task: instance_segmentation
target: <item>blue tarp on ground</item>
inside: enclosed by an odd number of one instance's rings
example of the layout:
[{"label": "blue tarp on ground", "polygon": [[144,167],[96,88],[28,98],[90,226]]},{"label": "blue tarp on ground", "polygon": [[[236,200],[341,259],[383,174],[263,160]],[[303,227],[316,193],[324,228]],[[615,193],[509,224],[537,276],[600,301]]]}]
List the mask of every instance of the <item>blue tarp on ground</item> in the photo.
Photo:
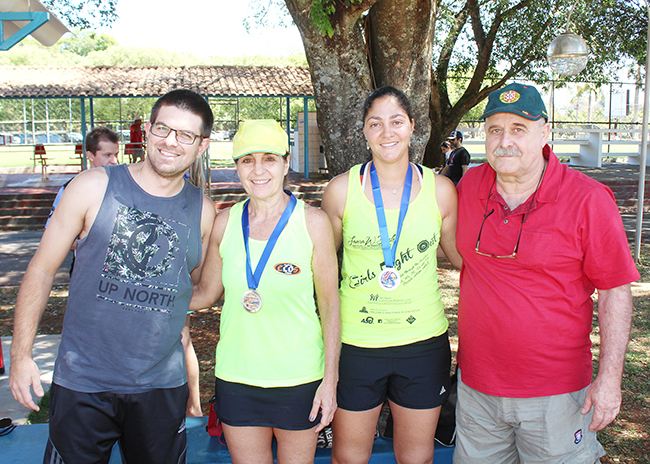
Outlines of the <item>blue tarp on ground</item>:
[{"label": "blue tarp on ground", "polygon": [[[32,464],[41,463],[48,435],[48,424],[43,424],[19,426],[7,436],[0,437],[0,464]],[[209,436],[204,428],[207,422],[207,418],[188,418],[187,423],[188,445],[188,464],[219,464],[232,462],[227,447],[219,443],[218,439]],[[373,454],[369,464],[395,464],[391,440],[377,439],[374,445]],[[434,464],[452,464],[453,448],[440,447],[436,444]],[[315,463],[320,464],[330,463],[330,450],[320,449],[317,452]],[[114,449],[110,464],[120,464],[121,460],[118,449]]]}]

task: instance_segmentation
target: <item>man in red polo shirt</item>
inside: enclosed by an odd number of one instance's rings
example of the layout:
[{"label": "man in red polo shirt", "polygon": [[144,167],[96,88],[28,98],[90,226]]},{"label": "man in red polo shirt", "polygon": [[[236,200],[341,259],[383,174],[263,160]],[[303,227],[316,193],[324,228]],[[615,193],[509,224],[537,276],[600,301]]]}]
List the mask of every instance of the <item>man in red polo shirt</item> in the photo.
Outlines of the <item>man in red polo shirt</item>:
[{"label": "man in red polo shirt", "polygon": [[[632,300],[629,284],[640,277],[633,262],[622,223],[610,189],[561,163],[546,143],[550,130],[544,104],[536,88],[515,83],[491,93],[484,113],[487,163],[468,171],[459,188],[457,244],[463,259],[460,280],[459,321],[459,366],[461,375],[457,411],[457,444],[454,463],[595,463],[605,453],[596,439],[596,432],[609,424],[620,411],[622,373],[631,322]],[[591,330],[594,304],[590,296],[598,289],[600,339],[599,374],[592,380]]]}]

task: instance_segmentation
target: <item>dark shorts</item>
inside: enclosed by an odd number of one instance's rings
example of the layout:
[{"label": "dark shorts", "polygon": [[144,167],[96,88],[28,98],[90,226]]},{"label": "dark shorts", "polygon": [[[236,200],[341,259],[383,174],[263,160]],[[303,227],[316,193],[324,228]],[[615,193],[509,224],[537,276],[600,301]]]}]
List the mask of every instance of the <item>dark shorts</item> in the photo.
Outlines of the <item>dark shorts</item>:
[{"label": "dark shorts", "polygon": [[320,412],[313,422],[309,422],[309,415],[313,405],[314,396],[322,381],[318,381],[291,387],[284,387],[264,388],[238,383],[229,382],[216,378],[215,385],[215,400],[214,407],[220,420],[229,426],[271,427],[286,430],[307,430],[318,424],[321,417]]},{"label": "dark shorts", "polygon": [[338,407],[350,411],[366,411],[381,405],[387,398],[398,405],[410,409],[431,409],[440,406],[449,397],[451,353],[447,332],[437,337],[403,346],[380,348],[365,348],[344,344],[341,350],[337,396]]},{"label": "dark shorts", "polygon": [[50,392],[50,431],[43,464],[64,462],[68,464],[108,463],[113,446],[118,440],[124,463],[130,464],[177,464],[186,462],[187,444],[185,428],[185,418],[188,396],[188,385],[169,389],[158,389],[136,394],[119,394],[106,392],[94,393],[82,393],[52,384]]}]

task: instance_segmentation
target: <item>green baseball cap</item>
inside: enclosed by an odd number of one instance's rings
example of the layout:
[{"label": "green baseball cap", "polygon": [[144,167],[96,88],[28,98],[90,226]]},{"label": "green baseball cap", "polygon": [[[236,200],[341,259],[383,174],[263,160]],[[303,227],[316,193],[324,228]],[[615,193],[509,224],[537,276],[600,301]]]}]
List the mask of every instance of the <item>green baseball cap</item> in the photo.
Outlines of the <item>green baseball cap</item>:
[{"label": "green baseball cap", "polygon": [[489,96],[487,105],[484,112],[479,119],[484,120],[489,116],[497,113],[504,112],[512,113],[530,120],[536,121],[544,117],[548,122],[548,114],[544,103],[538,91],[535,87],[518,83],[512,83],[502,88],[494,91]]},{"label": "green baseball cap", "polygon": [[275,120],[247,120],[241,123],[238,131],[233,139],[233,159],[238,159],[243,156],[254,153],[270,153],[283,156],[289,151],[287,134]]}]

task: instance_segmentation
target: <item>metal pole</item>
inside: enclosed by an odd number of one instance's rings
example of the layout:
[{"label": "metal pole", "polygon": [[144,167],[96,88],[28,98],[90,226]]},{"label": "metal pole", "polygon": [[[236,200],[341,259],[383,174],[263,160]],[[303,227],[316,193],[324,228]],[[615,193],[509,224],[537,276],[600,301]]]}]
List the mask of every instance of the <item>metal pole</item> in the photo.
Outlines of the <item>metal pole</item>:
[{"label": "metal pole", "polygon": [[290,142],[291,136],[291,113],[290,98],[286,96],[286,130],[288,139]]},{"label": "metal pole", "polygon": [[[81,96],[80,100],[81,120],[81,126],[82,140],[84,140],[84,146],[85,144],[86,136],[87,132],[86,117],[85,98]],[[82,149],[82,171],[87,169],[87,159],[86,152]]]},{"label": "metal pole", "polygon": [[303,141],[304,149],[304,175],[305,179],[309,179],[309,139],[308,130],[309,122],[308,124],[309,117],[308,102],[308,98],[304,96],[303,106],[303,110],[304,134],[304,143]]},{"label": "metal pole", "polygon": [[91,130],[95,127],[94,118],[94,102],[93,97],[89,97],[89,102],[90,122],[90,126]]},{"label": "metal pole", "polygon": [[640,262],[640,257],[641,239],[643,227],[643,220],[646,170],[648,139],[648,124],[650,105],[650,3],[646,0],[646,5],[648,16],[648,25],[646,55],[646,70],[644,96],[644,109],[642,125],[642,130],[641,153],[639,179],[637,207],[637,214],[636,229],[634,258],[636,262]]}]

